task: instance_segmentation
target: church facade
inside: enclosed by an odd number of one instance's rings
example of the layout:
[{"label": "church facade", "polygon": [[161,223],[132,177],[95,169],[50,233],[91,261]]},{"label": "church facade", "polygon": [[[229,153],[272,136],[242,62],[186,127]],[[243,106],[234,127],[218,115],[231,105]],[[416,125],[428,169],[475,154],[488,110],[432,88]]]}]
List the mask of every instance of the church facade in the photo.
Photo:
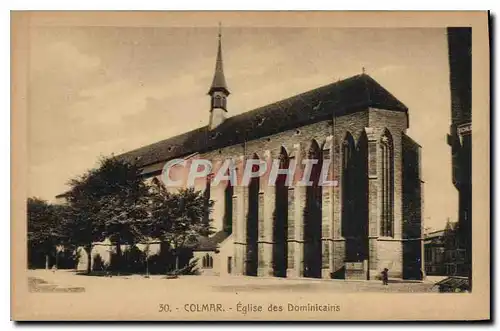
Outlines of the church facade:
[{"label": "church facade", "polygon": [[[294,159],[297,167],[296,174],[305,172],[301,160],[314,159],[318,161],[311,170],[312,186],[297,186],[298,176],[288,183],[283,175],[279,175],[275,185],[268,185],[267,177],[255,178],[246,186],[226,183],[211,188],[208,181],[197,188],[205,191],[205,197],[214,201],[214,208],[210,216],[217,231],[213,237],[204,238],[194,253],[203,274],[325,278],[374,279],[386,267],[393,278],[423,279],[422,186],[420,163],[420,146],[406,134],[409,124],[408,108],[367,74],[357,75],[236,116],[230,116],[229,89],[223,71],[221,38],[220,33],[214,78],[209,90],[210,104],[208,125],[118,156],[140,166],[145,180],[161,179],[163,166],[171,159],[202,158],[218,165],[229,159],[237,163],[236,171],[240,177],[243,161],[257,158],[270,165],[276,159],[284,169]],[[337,185],[319,186],[319,169],[328,160],[327,177]]]}]

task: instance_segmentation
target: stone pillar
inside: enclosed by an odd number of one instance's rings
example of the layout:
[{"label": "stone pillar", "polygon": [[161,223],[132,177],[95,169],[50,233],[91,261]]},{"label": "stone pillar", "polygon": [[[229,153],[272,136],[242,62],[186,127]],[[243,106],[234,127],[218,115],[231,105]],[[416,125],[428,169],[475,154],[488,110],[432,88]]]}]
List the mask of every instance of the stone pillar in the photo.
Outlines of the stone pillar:
[{"label": "stone pillar", "polygon": [[295,196],[296,188],[292,185],[288,190],[288,210],[287,243],[287,273],[286,271],[287,277],[295,277],[295,262],[296,247],[295,228],[296,224],[295,203]]},{"label": "stone pillar", "polygon": [[393,186],[394,194],[393,208],[394,220],[393,218],[394,226],[394,235],[393,242],[391,243],[394,248],[392,254],[392,265],[389,269],[389,273],[392,277],[403,278],[403,243],[404,243],[402,234],[403,226],[403,211],[402,172],[402,143],[401,138],[402,134],[401,131],[392,130],[390,133],[393,141],[393,153],[394,159],[393,170],[394,188]]},{"label": "stone pillar", "polygon": [[421,155],[419,150],[419,171],[421,183],[421,214],[420,231],[421,253],[421,268],[423,275],[421,276],[423,276],[422,280],[427,278],[427,275],[425,267],[425,250],[424,239],[425,235],[424,230],[425,225],[424,220],[424,183],[422,180],[421,159]]},{"label": "stone pillar", "polygon": [[333,212],[332,226],[333,248],[331,254],[333,278],[343,278],[344,276],[343,271],[345,255],[345,241],[342,236],[341,221],[342,210],[341,195],[341,179],[342,172],[341,167],[342,161],[342,152],[338,141],[342,141],[342,139],[334,139],[332,142],[331,152],[332,151],[333,176],[337,181],[337,186],[332,191],[332,206]]},{"label": "stone pillar", "polygon": [[[322,278],[330,278],[333,268],[333,261],[331,257],[333,250],[333,238],[332,234],[333,212],[333,202],[332,198],[333,194],[333,186],[329,185],[328,186],[324,185],[322,188],[322,232],[321,236],[322,242]],[[322,151],[323,165],[330,162],[327,174],[326,181],[333,181],[333,166],[331,162],[332,158],[332,136],[328,136],[326,140]]]},{"label": "stone pillar", "polygon": [[[394,239],[398,240],[402,240],[403,236],[402,232],[403,228],[403,199],[402,184],[403,178],[402,174],[403,170],[403,157],[401,136],[403,135],[401,133],[394,130],[391,132],[393,143],[393,149],[394,163],[393,168],[394,188],[394,203],[393,207],[394,219]],[[399,260],[401,270],[402,272],[402,254],[400,262]]]},{"label": "stone pillar", "polygon": [[273,276],[273,228],[273,215],[275,208],[275,186],[268,185],[268,175],[270,172],[270,168],[272,165],[272,153],[267,149],[264,154],[264,160],[267,165],[267,170],[266,174],[260,177],[259,208],[259,237],[258,241],[259,253],[259,258],[258,276]]},{"label": "stone pillar", "polygon": [[379,215],[379,186],[377,172],[377,155],[378,145],[376,136],[374,132],[373,128],[365,128],[368,141],[368,219],[368,239],[369,259],[368,266],[370,279],[374,279],[375,276],[379,274],[377,259],[377,245],[379,221],[378,223]]},{"label": "stone pillar", "polygon": [[238,275],[245,275],[246,265],[246,227],[247,191],[247,187],[242,185],[242,177],[244,168],[244,158],[243,156],[238,159],[236,166],[237,176],[237,184],[234,188],[233,203],[233,227],[235,250],[234,254],[235,274]]}]

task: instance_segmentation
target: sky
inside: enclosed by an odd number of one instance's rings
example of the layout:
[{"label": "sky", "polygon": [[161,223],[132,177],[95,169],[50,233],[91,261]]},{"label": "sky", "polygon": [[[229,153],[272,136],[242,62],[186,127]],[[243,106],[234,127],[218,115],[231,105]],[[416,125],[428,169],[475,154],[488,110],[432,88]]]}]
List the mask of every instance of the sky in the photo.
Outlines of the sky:
[{"label": "sky", "polygon": [[[217,28],[129,27],[91,27],[37,26],[30,29],[29,62],[28,110],[29,195],[52,201],[56,195],[65,191],[68,180],[95,166],[99,156],[116,155],[208,124],[210,99],[207,93],[213,76],[217,46]],[[222,29],[224,70],[231,94],[228,100],[228,114],[232,116],[362,72],[362,68],[409,108],[410,127],[407,133],[422,146],[422,175],[424,182],[424,226],[434,229],[444,228],[447,218],[455,221],[457,213],[457,194],[451,182],[451,160],[446,138],[450,123],[450,98],[446,30],[442,28],[416,28],[412,29],[390,28],[240,28],[232,27]]]}]

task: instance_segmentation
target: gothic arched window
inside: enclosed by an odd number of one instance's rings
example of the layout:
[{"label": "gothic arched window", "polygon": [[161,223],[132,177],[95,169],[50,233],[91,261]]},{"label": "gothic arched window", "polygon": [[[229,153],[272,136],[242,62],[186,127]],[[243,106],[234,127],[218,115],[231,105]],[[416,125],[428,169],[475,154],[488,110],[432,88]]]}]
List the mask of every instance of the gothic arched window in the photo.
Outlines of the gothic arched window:
[{"label": "gothic arched window", "polygon": [[[287,174],[281,174],[277,176],[275,183],[275,198],[273,222],[273,229],[272,233],[274,242],[272,251],[273,267],[273,275],[277,277],[286,277],[288,245],[287,241],[288,235],[288,208],[288,197]],[[281,146],[279,157],[279,170],[285,170],[289,168],[289,159],[288,154],[285,148]]]},{"label": "gothic arched window", "polygon": [[303,243],[304,261],[304,277],[321,278],[322,262],[322,187],[319,182],[322,165],[322,151],[317,141],[313,139],[311,143],[306,157],[310,160],[317,160],[317,163],[313,165],[310,173],[309,180],[313,184],[306,186],[305,205],[303,211],[304,218],[303,231],[304,245]]},{"label": "gothic arched window", "polygon": [[[246,250],[246,270],[245,274],[249,276],[257,276],[257,272],[259,260],[258,249],[258,242],[259,234],[261,234],[263,229],[262,224],[263,218],[258,217],[263,215],[263,204],[259,204],[263,198],[263,195],[259,194],[260,190],[260,178],[253,177],[248,184],[247,195],[247,206],[246,243],[247,241]],[[254,172],[258,170],[258,165],[253,164],[252,169]],[[258,154],[254,154],[252,158],[255,160],[259,160]]]},{"label": "gothic arched window", "polygon": [[341,232],[343,237],[350,237],[354,235],[356,230],[353,226],[353,220],[355,216],[354,204],[355,196],[354,180],[355,178],[354,159],[355,145],[354,139],[351,134],[347,132],[342,144],[341,189],[342,202],[341,219]]},{"label": "gothic arched window", "polygon": [[202,259],[202,267],[208,269],[214,268],[213,267],[213,260],[212,256],[211,256],[207,253]]},{"label": "gothic arched window", "polygon": [[382,205],[381,212],[382,210],[380,229],[380,236],[390,237],[394,237],[394,203],[394,154],[393,141],[390,133],[386,130],[382,136],[380,143],[381,155],[381,176],[382,192],[381,201]]},{"label": "gothic arched window", "polygon": [[205,179],[205,189],[203,193],[204,197],[203,202],[204,202],[203,219],[207,225],[210,221],[210,208],[211,188],[211,183],[213,176],[213,174],[209,174]]}]

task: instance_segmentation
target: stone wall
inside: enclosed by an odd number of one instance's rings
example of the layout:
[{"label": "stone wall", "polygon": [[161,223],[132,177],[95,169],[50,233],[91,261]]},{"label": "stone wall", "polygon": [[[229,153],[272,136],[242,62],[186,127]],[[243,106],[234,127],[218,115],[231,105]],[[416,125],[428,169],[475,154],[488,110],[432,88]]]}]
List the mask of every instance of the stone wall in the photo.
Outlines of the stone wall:
[{"label": "stone wall", "polygon": [[[94,244],[92,248],[91,255],[91,266],[92,270],[97,269],[96,271],[104,271],[101,267],[96,265],[96,261],[100,260],[103,264],[104,269],[108,268],[111,262],[112,255],[116,252],[116,245],[111,244],[111,243],[107,238],[105,241]],[[81,246],[77,250],[79,257],[77,268],[78,271],[87,271],[87,253]],[[160,244],[156,242],[152,242],[149,246],[148,256],[152,256],[158,254],[160,251]],[[143,252],[146,250],[147,244],[136,244],[136,247]],[[128,245],[121,245],[122,255],[130,246]]]},{"label": "stone wall", "polygon": [[[232,159],[237,162],[239,179],[241,179],[242,170],[241,162],[256,155],[270,166],[273,159],[278,157],[283,147],[290,158],[294,159],[298,165],[296,174],[300,172],[299,162],[305,157],[313,139],[332,162],[328,179],[338,180],[338,187],[323,188],[322,223],[322,254],[328,257],[322,263],[322,277],[342,277],[344,267],[345,247],[345,240],[342,236],[341,212],[342,208],[341,179],[342,143],[348,131],[357,143],[364,134],[368,140],[368,179],[369,263],[370,274],[377,274],[385,267],[389,268],[391,277],[402,277],[402,223],[403,219],[402,190],[402,137],[408,126],[407,113],[370,108],[328,120],[286,131],[241,144],[226,147],[201,154],[197,157],[221,163],[228,159]],[[394,147],[394,236],[389,238],[381,238],[379,234],[381,214],[380,202],[381,198],[381,152],[379,147],[381,135],[387,131],[391,134]],[[287,277],[303,277],[304,260],[303,251],[303,212],[305,196],[305,187],[293,186],[293,199],[290,203],[289,212],[293,210],[293,225],[288,233],[288,264]],[[237,186],[234,190],[233,203],[233,274],[244,274],[246,257],[246,217],[248,209],[248,187]],[[259,233],[259,265],[258,276],[271,276],[273,267],[272,260],[273,237],[274,187],[267,187],[267,177],[261,177],[260,182],[260,192],[264,193],[263,214],[263,228]],[[216,230],[222,230],[224,210],[224,186],[211,188],[211,198],[216,202],[212,214]],[[295,182],[299,179],[296,175]]]}]

